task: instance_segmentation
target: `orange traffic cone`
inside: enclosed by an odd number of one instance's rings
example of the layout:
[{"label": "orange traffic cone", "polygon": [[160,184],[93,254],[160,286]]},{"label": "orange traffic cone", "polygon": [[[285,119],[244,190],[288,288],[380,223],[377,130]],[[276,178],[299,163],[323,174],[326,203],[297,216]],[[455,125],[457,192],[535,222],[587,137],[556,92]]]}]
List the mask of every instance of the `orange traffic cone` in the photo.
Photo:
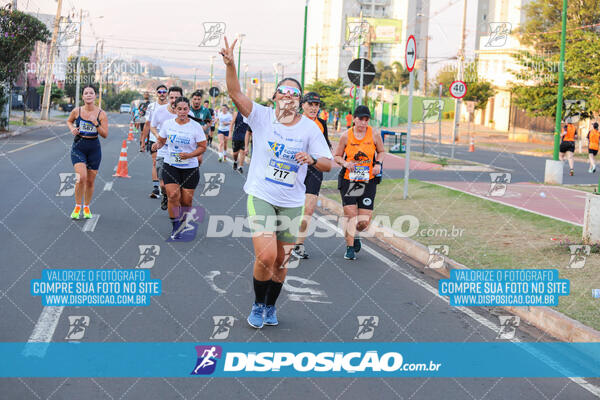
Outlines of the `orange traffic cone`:
[{"label": "orange traffic cone", "polygon": [[127,139],[128,142],[134,140],[133,131],[134,127],[133,126],[133,122],[131,122],[129,126],[129,131]]},{"label": "orange traffic cone", "polygon": [[474,138],[472,137],[471,137],[470,141],[469,150],[467,151],[472,152],[476,151],[475,150],[474,142]]},{"label": "orange traffic cone", "polygon": [[126,178],[131,178],[128,174],[127,148],[127,143],[125,139],[123,142],[121,151],[119,159],[116,173],[112,176]]}]

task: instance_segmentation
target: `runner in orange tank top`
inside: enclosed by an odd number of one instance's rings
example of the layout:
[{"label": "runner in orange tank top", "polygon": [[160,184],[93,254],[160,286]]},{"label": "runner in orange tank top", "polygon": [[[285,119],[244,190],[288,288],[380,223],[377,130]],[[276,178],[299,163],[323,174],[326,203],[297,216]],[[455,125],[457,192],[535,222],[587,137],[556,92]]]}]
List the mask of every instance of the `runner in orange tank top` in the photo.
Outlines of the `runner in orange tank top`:
[{"label": "runner in orange tank top", "polygon": [[587,136],[588,142],[588,153],[590,165],[588,172],[591,173],[595,173],[596,169],[595,161],[595,157],[598,153],[600,138],[600,133],[598,130],[599,126],[597,122],[594,122],[593,127],[590,131]]},{"label": "runner in orange tank top", "polygon": [[338,188],[341,194],[346,225],[345,230],[346,250],[344,258],[353,261],[361,248],[361,240],[355,233],[367,230],[371,220],[377,184],[375,176],[381,173],[382,163],[385,152],[381,135],[369,126],[370,112],[366,106],[359,105],[354,112],[354,127],[343,133],[334,154],[334,159],[338,165],[343,167],[338,180]]},{"label": "runner in orange tank top", "polygon": [[561,137],[559,160],[564,161],[566,155],[570,169],[570,176],[574,176],[574,163],[573,156],[575,149],[575,141],[578,136],[576,127],[572,123],[568,123],[563,127],[563,131]]}]

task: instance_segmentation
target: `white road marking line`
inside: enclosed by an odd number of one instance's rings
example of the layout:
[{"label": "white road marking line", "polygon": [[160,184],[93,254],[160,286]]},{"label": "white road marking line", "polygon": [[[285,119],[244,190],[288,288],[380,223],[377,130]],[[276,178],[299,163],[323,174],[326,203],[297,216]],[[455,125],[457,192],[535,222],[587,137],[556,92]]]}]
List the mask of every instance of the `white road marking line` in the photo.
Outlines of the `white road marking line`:
[{"label": "white road marking line", "polygon": [[[438,290],[425,281],[417,277],[410,274],[389,259],[372,248],[363,244],[362,248],[400,274],[445,302],[449,304],[449,298],[439,295]],[[484,326],[497,333],[497,326],[485,318],[466,307],[462,307],[454,306],[453,309],[459,310]],[[596,396],[600,397],[600,387],[591,384],[583,378],[570,377],[566,377]],[[548,360],[546,356],[534,350],[525,348],[528,352],[541,359],[547,364],[554,367],[558,370],[563,370],[560,366],[554,365],[554,360]],[[316,216],[319,221],[329,228],[342,234],[342,230],[320,216]],[[517,338],[513,338],[512,342],[527,344],[527,342],[523,342]]]},{"label": "white road marking line", "polygon": [[106,182],[104,187],[103,190],[106,191],[111,191],[112,189],[113,183],[115,182],[111,181],[110,182]]},{"label": "white road marking line", "polygon": [[[64,308],[64,306],[47,306],[44,307],[29,339],[27,343],[48,343],[51,341]],[[48,346],[35,345],[37,346],[27,346],[26,344],[22,354],[27,357],[34,356],[41,358],[44,357]]]},{"label": "white road marking line", "polygon": [[93,232],[95,228],[100,217],[100,215],[98,214],[94,214],[92,218],[86,221],[86,222],[82,228],[83,233],[84,232]]},{"label": "white road marking line", "polygon": [[61,136],[71,135],[71,133],[69,132],[62,135],[52,136],[54,137],[47,138],[43,140],[33,143],[20,147],[16,149],[11,150],[5,153],[5,154],[9,154],[15,152],[31,147],[35,145],[43,143],[48,141],[53,140]]}]

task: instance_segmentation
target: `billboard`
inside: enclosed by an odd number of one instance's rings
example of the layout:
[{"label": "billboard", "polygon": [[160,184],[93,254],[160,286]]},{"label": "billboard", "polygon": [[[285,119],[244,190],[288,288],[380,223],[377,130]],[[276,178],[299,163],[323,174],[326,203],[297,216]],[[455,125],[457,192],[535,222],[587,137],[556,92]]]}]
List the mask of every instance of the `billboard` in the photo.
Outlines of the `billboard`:
[{"label": "billboard", "polygon": [[349,42],[353,41],[351,36],[356,36],[358,32],[362,38],[362,42],[366,43],[368,40],[365,34],[368,31],[370,35],[370,43],[387,43],[391,44],[401,42],[402,38],[402,21],[397,19],[379,18],[366,18],[352,17],[348,17],[346,25],[346,41]]}]

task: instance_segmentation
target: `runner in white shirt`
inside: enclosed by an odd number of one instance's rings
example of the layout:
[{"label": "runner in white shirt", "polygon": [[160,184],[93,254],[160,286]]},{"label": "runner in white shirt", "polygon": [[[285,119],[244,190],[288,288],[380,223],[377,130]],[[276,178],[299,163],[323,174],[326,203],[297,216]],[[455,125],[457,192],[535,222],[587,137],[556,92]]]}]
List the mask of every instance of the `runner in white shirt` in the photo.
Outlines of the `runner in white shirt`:
[{"label": "runner in white shirt", "polygon": [[[146,113],[146,121],[140,137],[140,152],[149,151],[152,158],[152,170],[153,190],[150,195],[151,198],[158,198],[160,194],[159,187],[159,180],[157,172],[156,159],[156,151],[152,152],[151,147],[156,140],[156,136],[150,132],[150,129],[152,114],[156,107],[167,104],[167,87],[161,84],[156,89],[157,101],[149,104]],[[164,192],[164,185],[163,190]]]},{"label": "runner in white shirt", "polygon": [[[279,82],[273,99],[277,105],[274,110],[252,102],[241,90],[236,71],[233,52],[237,39],[230,47],[226,37],[225,46],[220,53],[226,66],[226,78],[228,93],[242,115],[246,117],[253,133],[253,153],[244,190],[248,195],[247,205],[249,217],[253,232],[253,243],[256,257],[253,272],[255,300],[247,323],[258,329],[265,325],[278,325],[275,303],[280,292],[287,272],[286,263],[298,233],[305,197],[304,181],[309,164],[321,171],[329,171],[332,166],[332,155],[323,135],[315,123],[298,113],[302,87],[294,78],[286,78]],[[275,225],[276,219],[283,223]]]},{"label": "runner in white shirt", "polygon": [[[175,118],[176,114],[174,110],[174,106],[175,100],[183,95],[183,90],[179,87],[174,86],[168,89],[168,103],[162,106],[157,107],[152,114],[151,127],[152,132],[159,138],[160,127],[167,120]],[[164,184],[162,171],[164,160],[167,155],[168,145],[169,144],[158,150],[156,160],[158,179],[159,177],[161,184],[161,188],[164,188]],[[168,199],[166,191],[163,189],[163,197],[161,201],[161,209],[166,210],[168,206]]]},{"label": "runner in white shirt", "polygon": [[182,207],[191,207],[194,193],[199,181],[199,163],[197,157],[205,152],[207,143],[203,128],[200,124],[190,119],[188,114],[190,110],[189,101],[186,97],[180,97],[173,102],[177,116],[175,119],[168,119],[162,123],[157,143],[153,146],[160,150],[164,148],[166,152],[162,171],[168,197],[168,210],[173,226],[171,239],[177,239],[180,232],[179,226],[184,222],[180,218],[184,214],[180,211]]},{"label": "runner in white shirt", "polygon": [[229,111],[229,107],[225,104],[221,106],[221,110],[217,113],[218,127],[219,153],[219,162],[221,162],[225,159],[227,151],[227,141],[229,138],[230,127],[233,120],[232,115]]}]

